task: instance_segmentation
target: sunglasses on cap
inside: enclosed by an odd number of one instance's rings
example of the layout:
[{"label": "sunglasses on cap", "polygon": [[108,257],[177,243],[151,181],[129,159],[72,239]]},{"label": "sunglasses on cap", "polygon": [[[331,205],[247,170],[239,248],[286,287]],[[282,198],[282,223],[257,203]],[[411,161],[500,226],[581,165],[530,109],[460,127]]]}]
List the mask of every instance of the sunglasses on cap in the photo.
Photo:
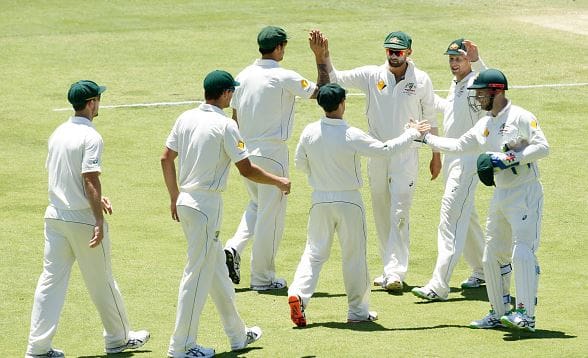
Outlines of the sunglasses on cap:
[{"label": "sunglasses on cap", "polygon": [[407,50],[406,49],[402,50],[390,49],[389,47],[387,50],[388,55],[394,55],[398,57],[404,56],[407,52]]}]

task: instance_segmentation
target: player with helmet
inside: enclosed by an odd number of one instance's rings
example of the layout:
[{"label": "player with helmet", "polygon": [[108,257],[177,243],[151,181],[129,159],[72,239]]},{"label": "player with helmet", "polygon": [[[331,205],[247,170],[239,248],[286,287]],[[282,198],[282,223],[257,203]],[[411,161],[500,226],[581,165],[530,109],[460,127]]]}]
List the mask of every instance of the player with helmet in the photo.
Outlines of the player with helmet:
[{"label": "player with helmet", "polygon": [[[479,181],[476,172],[477,153],[446,153],[443,157],[443,173],[445,184],[445,190],[441,201],[440,218],[438,229],[438,255],[432,277],[425,286],[412,288],[412,293],[420,298],[432,301],[447,301],[450,289],[449,285],[452,273],[462,254],[472,270],[471,276],[461,283],[463,289],[480,287],[485,282],[482,268],[483,234],[474,203],[476,187]],[[468,86],[472,85],[477,73],[486,68],[478,53],[478,48],[472,41],[461,38],[451,42],[446,51],[450,69],[454,76],[446,99],[435,94],[435,109],[443,114],[443,125],[445,136],[451,138],[458,138],[474,126],[479,119],[484,116],[484,112],[473,110],[468,104]]]},{"label": "player with helmet", "polygon": [[[536,255],[540,239],[540,228],[543,204],[543,190],[540,182],[537,161],[549,154],[549,145],[534,115],[520,107],[513,105],[505,96],[508,86],[507,78],[500,70],[488,69],[481,72],[468,89],[475,89],[475,95],[470,96],[470,102],[474,108],[488,111],[485,117],[481,118],[474,127],[458,138],[443,138],[428,133],[422,140],[432,147],[445,152],[471,152],[482,153],[480,163],[490,163],[494,172],[493,182],[495,189],[488,213],[483,264],[487,290],[491,308],[489,314],[479,320],[471,321],[470,328],[494,328],[503,326],[533,332],[535,328],[535,310],[539,275],[540,271]],[[515,274],[516,308],[510,311],[510,271]]]}]

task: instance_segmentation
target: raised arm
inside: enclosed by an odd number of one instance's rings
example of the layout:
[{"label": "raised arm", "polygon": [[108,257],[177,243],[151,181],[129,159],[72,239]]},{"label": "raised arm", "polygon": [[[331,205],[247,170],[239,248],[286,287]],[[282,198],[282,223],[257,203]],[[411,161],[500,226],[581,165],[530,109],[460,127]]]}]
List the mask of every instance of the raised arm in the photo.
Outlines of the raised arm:
[{"label": "raised arm", "polygon": [[328,69],[327,65],[328,49],[328,39],[318,30],[313,30],[309,32],[309,43],[310,47],[314,54],[317,67],[317,86],[314,92],[310,98],[316,98],[318,90],[321,86],[330,82]]}]

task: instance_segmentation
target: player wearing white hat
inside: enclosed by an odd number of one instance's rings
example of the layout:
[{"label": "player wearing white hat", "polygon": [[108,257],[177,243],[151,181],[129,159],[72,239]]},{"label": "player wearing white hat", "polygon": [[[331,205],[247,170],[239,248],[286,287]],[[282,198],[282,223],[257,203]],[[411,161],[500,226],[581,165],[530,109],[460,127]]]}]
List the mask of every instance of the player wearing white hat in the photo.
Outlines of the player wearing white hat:
[{"label": "player wearing white hat", "polygon": [[[225,264],[225,257],[219,237],[219,229],[222,217],[222,202],[221,193],[226,186],[230,163],[235,163],[241,175],[259,183],[271,184],[287,195],[291,189],[289,179],[267,173],[249,161],[249,155],[235,122],[225,116],[222,110],[228,106],[235,88],[238,84],[228,72],[216,70],[208,74],[204,80],[206,102],[195,109],[189,110],[180,115],[169,134],[161,160],[165,183],[169,193],[172,220],[180,221],[188,243],[188,257],[179,290],[175,329],[170,341],[168,356],[184,358],[214,356],[214,349],[203,347],[197,344],[198,326],[201,312],[209,293],[219,313],[232,350],[240,350],[260,338],[262,333],[259,327],[246,327],[237,311],[235,303],[235,292]],[[179,157],[178,181],[174,160]]]},{"label": "player wearing white hat", "polygon": [[[271,173],[281,176],[288,176],[289,169],[287,140],[291,137],[294,120],[294,106],[296,97],[309,98],[316,96],[317,85],[293,71],[281,68],[279,62],[283,60],[287,43],[287,34],[281,27],[267,26],[260,31],[257,40],[261,57],[239,73],[236,79],[242,84],[236,90],[231,103],[233,110],[233,119],[237,120],[240,131],[249,148],[251,161]],[[286,197],[277,188],[245,180],[250,200],[235,234],[225,245],[225,253],[230,276],[236,285],[240,282],[239,262],[241,253],[249,241],[254,237],[251,258],[251,278],[250,285],[253,290],[261,291],[286,288],[286,281],[282,278],[277,278],[275,271],[275,258],[283,234],[286,208]],[[327,41],[315,31],[311,31],[309,39],[310,47],[315,54],[319,75],[319,83],[328,83],[328,75],[324,61],[324,53]]]},{"label": "player wearing white hat", "polygon": [[[432,125],[431,133],[437,133],[432,83],[428,75],[416,67],[409,57],[412,53],[412,39],[408,34],[399,31],[388,34],[384,42],[387,60],[382,66],[365,66],[346,71],[339,71],[333,68],[329,58],[327,64],[330,71],[330,80],[343,86],[357,88],[366,94],[366,113],[368,120],[369,134],[380,141],[384,141],[397,137],[403,133],[405,124],[412,118],[418,121],[426,120]],[[412,203],[418,172],[418,144],[411,149],[398,153],[391,158],[370,158],[368,168],[373,211],[379,240],[380,254],[383,264],[383,274],[374,280],[374,284],[382,286],[387,290],[401,292],[408,268],[409,252],[409,211]],[[441,161],[439,152],[434,152],[429,166],[433,180],[437,177],[441,169]]]},{"label": "player wearing white hat", "polygon": [[[540,228],[543,204],[543,190],[540,182],[537,161],[549,154],[549,145],[534,115],[510,102],[505,96],[508,85],[506,77],[499,70],[488,69],[479,73],[469,89],[476,89],[475,101],[477,105],[488,112],[475,126],[459,138],[443,138],[428,134],[422,139],[431,146],[440,150],[451,152],[487,152],[478,158],[478,170],[480,178],[485,185],[496,185],[488,214],[483,264],[487,290],[491,308],[490,313],[482,319],[471,322],[470,326],[474,328],[492,328],[504,325],[517,329],[535,331],[535,311],[539,273],[539,267],[536,256],[540,238]],[[510,312],[510,280],[511,262],[515,277],[516,299],[516,309]],[[490,179],[482,175],[482,168],[491,172]]]},{"label": "player wearing white hat", "polygon": [[[472,270],[471,276],[460,284],[462,288],[475,288],[484,283],[482,262],[483,248],[483,234],[474,205],[475,193],[478,182],[476,171],[477,154],[447,153],[443,157],[443,174],[445,181],[445,190],[441,201],[440,218],[438,229],[438,256],[431,280],[424,287],[416,287],[412,289],[413,294],[427,300],[447,300],[450,289],[449,284],[454,269],[462,253]],[[468,86],[472,84],[477,73],[486,67],[479,56],[477,46],[470,41],[462,38],[451,42],[445,53],[448,57],[450,69],[454,76],[446,99],[435,95],[435,108],[443,114],[444,136],[451,138],[458,138],[470,129],[484,115],[484,111],[474,111],[468,104]]]},{"label": "player wearing white hat", "polygon": [[105,353],[116,353],[141,347],[149,340],[150,334],[146,331],[131,331],[123,299],[111,272],[110,242],[108,226],[102,212],[112,214],[112,207],[108,198],[102,196],[100,179],[103,147],[102,137],[95,129],[93,119],[98,115],[101,95],[107,88],[87,79],[71,84],[67,97],[76,114],[56,129],[49,138],[47,160],[49,204],[45,212],[45,245],[43,271],[38,281],[34,299],[26,357],[64,357],[64,353],[51,347],[63,306],[72,265],[76,260],[89,293],[99,313],[104,329]]},{"label": "player wearing white hat", "polygon": [[304,310],[315,290],[322,265],[327,261],[335,232],[338,236],[341,244],[343,275],[348,301],[347,322],[373,321],[377,318],[377,313],[369,311],[369,273],[366,260],[366,243],[367,237],[364,206],[359,189],[362,185],[360,156],[384,156],[388,157],[409,147],[412,142],[431,128],[427,122],[411,123],[401,136],[385,142],[380,142],[357,128],[351,127],[342,119],[345,109],[345,90],[337,84],[326,84],[319,89],[317,98],[318,104],[325,110],[325,116],[319,121],[307,125],[302,133],[296,150],[295,161],[296,167],[306,173],[310,184],[313,188],[311,209],[309,214],[307,243],[288,293],[292,320],[298,327],[307,325]]}]

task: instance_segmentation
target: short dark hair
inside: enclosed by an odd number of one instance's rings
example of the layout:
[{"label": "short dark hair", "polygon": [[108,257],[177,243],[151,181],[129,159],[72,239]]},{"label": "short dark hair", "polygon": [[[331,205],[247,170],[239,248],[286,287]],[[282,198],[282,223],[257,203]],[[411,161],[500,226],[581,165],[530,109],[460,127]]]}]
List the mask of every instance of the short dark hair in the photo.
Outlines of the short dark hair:
[{"label": "short dark hair", "polygon": [[278,43],[274,48],[270,49],[265,49],[259,48],[259,52],[263,55],[272,53],[278,46],[287,44],[287,41],[285,41]]},{"label": "short dark hair", "polygon": [[209,90],[205,90],[205,100],[216,100],[220,98],[226,90],[230,90],[228,89],[213,89]]},{"label": "short dark hair", "polygon": [[85,109],[87,102],[83,102],[85,103],[80,103],[72,104],[73,108],[75,111],[79,111]]}]

